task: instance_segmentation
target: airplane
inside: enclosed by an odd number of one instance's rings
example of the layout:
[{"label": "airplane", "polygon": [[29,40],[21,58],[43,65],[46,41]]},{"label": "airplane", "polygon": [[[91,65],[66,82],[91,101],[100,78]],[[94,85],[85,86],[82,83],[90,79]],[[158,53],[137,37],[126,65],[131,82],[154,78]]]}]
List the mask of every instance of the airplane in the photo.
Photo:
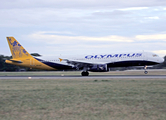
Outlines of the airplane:
[{"label": "airplane", "polygon": [[54,56],[49,58],[47,57],[34,57],[28,53],[18,41],[13,37],[7,37],[7,39],[12,56],[12,59],[4,61],[6,62],[6,63],[19,66],[31,68],[47,70],[69,70],[73,69],[78,70],[82,70],[81,76],[87,76],[89,75],[89,71],[94,72],[108,72],[110,68],[117,67],[124,67],[139,66],[144,67],[145,71],[143,72],[146,74],[149,72],[145,69],[149,66],[159,64],[164,62],[164,59],[160,57],[156,54],[149,52],[134,52],[130,53],[126,52],[127,53],[103,54],[91,54],[83,55],[79,57],[73,56],[75,57],[62,57],[64,58]]}]

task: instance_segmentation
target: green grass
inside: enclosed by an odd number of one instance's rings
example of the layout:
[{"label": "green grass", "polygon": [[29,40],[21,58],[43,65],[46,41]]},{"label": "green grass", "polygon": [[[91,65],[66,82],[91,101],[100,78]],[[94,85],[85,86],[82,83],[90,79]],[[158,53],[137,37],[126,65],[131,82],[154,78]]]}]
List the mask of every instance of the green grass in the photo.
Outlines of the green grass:
[{"label": "green grass", "polygon": [[42,80],[44,79],[38,80],[0,80],[0,120],[123,120],[166,120],[166,79],[143,79],[139,80],[129,79],[94,79],[84,80],[83,78],[78,80]]}]

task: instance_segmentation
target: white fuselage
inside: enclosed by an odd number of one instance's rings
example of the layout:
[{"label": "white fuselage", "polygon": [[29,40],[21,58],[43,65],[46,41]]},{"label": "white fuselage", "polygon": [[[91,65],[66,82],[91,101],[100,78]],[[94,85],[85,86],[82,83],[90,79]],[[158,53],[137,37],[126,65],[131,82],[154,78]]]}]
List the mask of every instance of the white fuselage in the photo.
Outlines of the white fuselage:
[{"label": "white fuselage", "polygon": [[[90,67],[94,65],[107,65],[107,67],[120,67],[137,66],[145,66],[157,64],[161,63],[165,60],[164,59],[153,53],[149,52],[134,52],[132,53],[128,53],[110,54],[100,54],[86,55],[69,57],[65,56],[53,57],[38,57],[38,59],[42,60],[40,61],[47,64],[47,63],[51,65],[52,63],[52,67],[56,67],[56,64],[61,65],[63,65],[73,67],[80,67],[84,68],[84,64],[86,68],[87,67]],[[63,59],[61,62],[59,58]]]}]

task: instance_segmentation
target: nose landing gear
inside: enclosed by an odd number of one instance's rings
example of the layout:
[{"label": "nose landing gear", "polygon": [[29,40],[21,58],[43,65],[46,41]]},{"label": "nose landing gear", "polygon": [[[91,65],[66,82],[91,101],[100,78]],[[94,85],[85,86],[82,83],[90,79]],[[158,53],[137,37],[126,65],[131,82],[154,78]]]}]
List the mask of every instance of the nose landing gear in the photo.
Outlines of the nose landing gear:
[{"label": "nose landing gear", "polygon": [[146,70],[147,68],[147,66],[144,66],[144,71],[145,69],[144,73],[147,74],[148,74],[148,71]]},{"label": "nose landing gear", "polygon": [[148,71],[144,71],[145,74],[148,74]]}]

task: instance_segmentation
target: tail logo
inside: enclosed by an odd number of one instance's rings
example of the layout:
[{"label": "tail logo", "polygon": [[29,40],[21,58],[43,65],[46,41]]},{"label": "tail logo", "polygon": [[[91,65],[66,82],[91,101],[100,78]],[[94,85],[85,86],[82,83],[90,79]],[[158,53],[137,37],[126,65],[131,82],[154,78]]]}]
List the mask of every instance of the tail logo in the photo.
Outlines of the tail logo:
[{"label": "tail logo", "polygon": [[28,54],[26,50],[16,41],[15,40],[12,42],[11,38],[7,37],[9,38],[7,38],[10,43],[11,47],[12,46],[11,50],[12,48],[12,53],[13,57],[18,58],[18,57],[22,57],[24,55],[28,56]]}]

